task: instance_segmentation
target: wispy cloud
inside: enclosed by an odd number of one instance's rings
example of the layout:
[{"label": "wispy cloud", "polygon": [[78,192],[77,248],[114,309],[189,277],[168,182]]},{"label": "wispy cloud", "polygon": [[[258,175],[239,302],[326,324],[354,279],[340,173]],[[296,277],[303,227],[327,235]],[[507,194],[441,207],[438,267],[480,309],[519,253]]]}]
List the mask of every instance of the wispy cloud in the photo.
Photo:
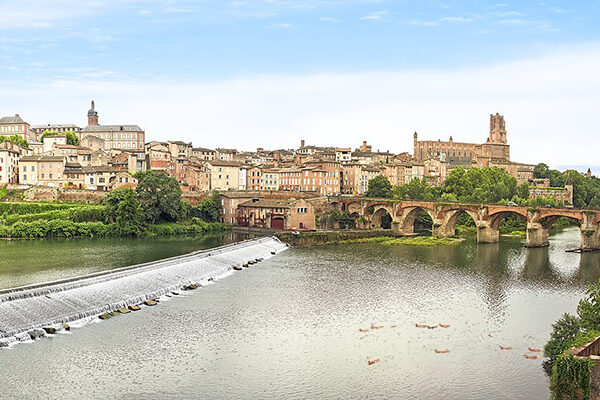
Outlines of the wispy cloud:
[{"label": "wispy cloud", "polygon": [[279,23],[271,25],[270,24],[269,28],[276,29],[282,29],[286,30],[293,29],[294,27],[294,25],[290,23]]},{"label": "wispy cloud", "polygon": [[383,18],[388,15],[388,11],[383,10],[381,11],[376,11],[369,14],[360,18],[362,20],[379,20]]},{"label": "wispy cloud", "polygon": [[410,25],[421,26],[438,26],[447,23],[468,23],[473,22],[476,18],[468,17],[451,16],[442,17],[434,20],[411,20],[406,23]]},{"label": "wispy cloud", "polygon": [[318,18],[320,22],[330,22],[334,23],[341,22],[342,20],[338,18],[327,16],[323,16]]}]

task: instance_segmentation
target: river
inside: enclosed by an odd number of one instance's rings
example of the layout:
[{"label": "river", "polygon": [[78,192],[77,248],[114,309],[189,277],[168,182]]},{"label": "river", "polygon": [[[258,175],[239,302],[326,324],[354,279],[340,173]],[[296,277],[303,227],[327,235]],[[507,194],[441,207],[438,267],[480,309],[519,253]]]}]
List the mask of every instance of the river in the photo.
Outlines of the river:
[{"label": "river", "polygon": [[[9,399],[34,398],[136,399],[141,398],[206,399],[361,399],[365,398],[426,399],[548,399],[549,383],[540,360],[526,360],[527,347],[543,347],[553,323],[563,312],[573,312],[587,285],[600,277],[600,253],[577,254],[564,252],[579,245],[578,229],[569,229],[552,236],[549,249],[525,249],[521,240],[501,237],[501,243],[478,246],[472,241],[449,247],[412,247],[375,244],[332,245],[308,249],[292,248],[264,262],[205,287],[139,312],[105,320],[31,343],[0,350],[0,397]],[[97,241],[38,242],[15,242],[0,262],[0,286],[28,283],[33,279],[45,280],[138,262],[218,244],[222,238],[159,240]],[[450,324],[450,328],[422,329],[413,324]],[[372,323],[384,327],[363,333]],[[438,354],[433,350],[451,350],[446,354]],[[510,346],[513,350],[501,350],[499,346]]]}]

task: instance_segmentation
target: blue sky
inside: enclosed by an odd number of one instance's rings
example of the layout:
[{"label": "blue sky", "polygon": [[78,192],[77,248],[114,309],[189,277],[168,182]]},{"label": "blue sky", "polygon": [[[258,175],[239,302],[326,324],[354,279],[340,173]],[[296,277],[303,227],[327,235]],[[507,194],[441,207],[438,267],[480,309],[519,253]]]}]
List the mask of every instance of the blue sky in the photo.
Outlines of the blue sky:
[{"label": "blue sky", "polygon": [[[333,0],[148,1],[0,0],[0,85],[0,115],[21,114],[31,123],[70,122],[81,124],[91,98],[96,99],[103,123],[136,122],[147,130],[148,139],[191,139],[198,146],[293,147],[302,137],[312,142],[357,146],[363,138],[391,151],[410,151],[411,131],[418,130],[429,139],[454,135],[455,140],[484,141],[490,112],[505,114],[514,156],[529,162],[538,161],[527,146],[546,137],[544,152],[554,164],[593,163],[594,152],[589,148],[584,156],[565,156],[559,139],[569,126],[576,127],[581,138],[598,136],[593,112],[598,108],[596,69],[598,65],[600,1],[439,1]],[[538,124],[550,114],[560,122]]]}]

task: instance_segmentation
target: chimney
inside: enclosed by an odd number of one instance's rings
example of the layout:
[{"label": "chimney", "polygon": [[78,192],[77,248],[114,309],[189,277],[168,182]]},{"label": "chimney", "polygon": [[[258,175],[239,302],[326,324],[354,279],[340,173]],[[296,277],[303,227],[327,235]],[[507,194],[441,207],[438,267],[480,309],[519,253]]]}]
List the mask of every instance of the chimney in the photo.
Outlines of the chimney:
[{"label": "chimney", "polygon": [[301,148],[305,147],[305,141],[306,140],[302,139],[300,145]]}]

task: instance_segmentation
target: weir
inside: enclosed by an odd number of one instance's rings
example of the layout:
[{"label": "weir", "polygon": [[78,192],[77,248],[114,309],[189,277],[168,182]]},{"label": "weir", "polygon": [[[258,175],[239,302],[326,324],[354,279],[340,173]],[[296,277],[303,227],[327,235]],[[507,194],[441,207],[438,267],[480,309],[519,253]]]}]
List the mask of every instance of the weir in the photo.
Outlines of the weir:
[{"label": "weir", "polygon": [[201,284],[222,277],[235,267],[257,259],[265,259],[286,249],[287,245],[274,237],[267,237],[237,243],[152,262],[56,281],[3,290],[0,290],[0,337],[2,342],[7,343],[26,332],[41,328],[83,319],[146,301],[180,289],[192,283]]}]

